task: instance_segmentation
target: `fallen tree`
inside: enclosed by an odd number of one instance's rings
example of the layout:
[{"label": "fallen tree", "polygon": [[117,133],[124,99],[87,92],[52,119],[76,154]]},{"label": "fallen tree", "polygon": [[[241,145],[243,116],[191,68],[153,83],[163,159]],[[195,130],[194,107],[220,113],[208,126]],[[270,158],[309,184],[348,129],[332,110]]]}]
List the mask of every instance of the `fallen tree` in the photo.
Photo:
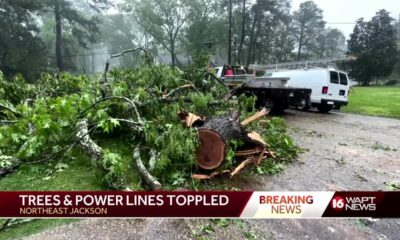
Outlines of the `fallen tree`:
[{"label": "fallen tree", "polygon": [[[264,108],[258,112],[239,123],[240,115],[238,111],[232,111],[228,114],[213,117],[206,121],[201,117],[183,110],[177,115],[184,124],[189,127],[196,127],[198,132],[199,144],[198,148],[196,152],[197,164],[202,168],[208,170],[213,170],[219,167],[226,158],[229,147],[229,143],[233,140],[242,142],[241,146],[241,150],[235,152],[235,157],[245,157],[246,159],[239,164],[232,172],[223,170],[224,174],[230,172],[233,177],[244,167],[252,162],[258,166],[263,158],[275,156],[268,150],[269,146],[257,132],[248,132],[244,127],[254,121],[255,121],[268,114],[267,110]],[[219,174],[214,171],[208,176],[195,174],[193,178],[202,179],[208,179]]]},{"label": "fallen tree", "polygon": [[[295,156],[294,145],[289,141],[290,154],[283,146],[288,138],[283,132],[278,135],[273,131],[274,121],[265,124],[259,119],[268,114],[266,110],[253,113],[244,110],[254,109],[255,98],[242,96],[234,102],[224,100],[228,90],[221,82],[206,77],[203,71],[182,71],[166,66],[144,66],[130,70],[114,70],[100,78],[84,76],[75,76],[63,73],[57,76],[45,74],[33,85],[18,81],[18,85],[8,84],[8,88],[22,94],[11,97],[0,92],[0,100],[7,103],[0,110],[0,120],[5,123],[0,126],[0,156],[14,156],[16,165],[40,163],[51,161],[67,161],[66,155],[85,153],[102,174],[104,182],[108,188],[120,189],[129,188],[125,171],[129,167],[121,160],[123,153],[102,143],[105,138],[130,148],[130,164],[146,186],[151,189],[160,189],[162,185],[183,185],[191,175],[199,172],[201,167],[218,173],[207,172],[207,177],[228,173],[232,176],[239,172],[246,164],[255,163],[260,173],[263,167],[260,160],[275,155],[270,149],[277,152],[277,161]],[[16,169],[9,164],[0,157],[0,172],[9,173]],[[178,112],[184,125],[175,117]],[[0,85],[7,81],[1,76]],[[232,146],[234,141],[244,143]],[[27,99],[31,100],[29,105],[25,103]],[[229,109],[237,109],[225,114]]]}]

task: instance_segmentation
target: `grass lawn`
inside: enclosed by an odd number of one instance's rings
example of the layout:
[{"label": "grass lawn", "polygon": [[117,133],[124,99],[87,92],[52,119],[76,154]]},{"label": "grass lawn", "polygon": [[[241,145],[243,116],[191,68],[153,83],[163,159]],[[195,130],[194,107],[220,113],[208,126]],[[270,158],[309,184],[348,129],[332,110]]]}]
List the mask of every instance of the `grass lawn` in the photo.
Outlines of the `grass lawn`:
[{"label": "grass lawn", "polygon": [[349,102],[348,106],[342,108],[343,111],[353,113],[365,115],[380,116],[387,117],[396,118],[400,119],[400,87],[353,87],[353,91],[349,95]]},{"label": "grass lawn", "polygon": [[[74,152],[74,158],[66,157],[57,161],[46,163],[31,165],[25,165],[21,167],[14,173],[0,179],[0,191],[10,191],[23,190],[40,191],[87,190],[104,190],[105,188],[102,182],[101,174],[100,170],[93,167],[91,160],[84,155]],[[15,224],[0,232],[0,240],[7,239],[17,239],[51,228],[64,224],[76,221],[72,219],[39,219],[23,223]],[[140,188],[138,176],[133,169],[131,149],[129,147],[118,142],[104,140],[99,144],[106,149],[108,148],[121,155],[124,167],[126,179],[129,187],[133,189]],[[0,229],[5,220],[6,219],[0,219]]]}]

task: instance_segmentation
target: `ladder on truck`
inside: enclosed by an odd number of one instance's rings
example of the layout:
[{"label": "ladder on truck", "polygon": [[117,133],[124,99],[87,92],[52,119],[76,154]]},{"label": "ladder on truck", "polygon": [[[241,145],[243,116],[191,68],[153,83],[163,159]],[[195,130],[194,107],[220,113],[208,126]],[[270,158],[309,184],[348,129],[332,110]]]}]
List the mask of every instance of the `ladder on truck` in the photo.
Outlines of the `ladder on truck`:
[{"label": "ladder on truck", "polygon": [[280,70],[301,69],[315,68],[317,67],[324,68],[335,67],[335,64],[341,62],[346,62],[353,61],[357,60],[357,57],[353,56],[341,56],[343,57],[334,58],[330,58],[314,60],[307,61],[287,62],[283,63],[271,64],[263,65],[253,64],[249,65],[249,69],[253,69],[254,71],[269,70],[271,71],[276,70]]}]

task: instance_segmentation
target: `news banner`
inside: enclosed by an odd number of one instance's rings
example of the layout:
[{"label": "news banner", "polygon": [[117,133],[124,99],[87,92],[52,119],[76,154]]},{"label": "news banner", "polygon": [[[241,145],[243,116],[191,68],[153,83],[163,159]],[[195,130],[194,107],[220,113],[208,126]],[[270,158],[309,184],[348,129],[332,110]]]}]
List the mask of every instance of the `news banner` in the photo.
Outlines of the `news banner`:
[{"label": "news banner", "polygon": [[82,218],[89,217],[112,218],[172,217],[184,217],[195,218],[199,217],[216,218],[316,218],[362,217],[383,218],[400,218],[400,192],[335,192],[331,191],[317,192],[263,192],[241,191],[210,191],[206,192],[184,191],[135,192],[131,191],[115,192],[111,191],[95,192],[74,192],[58,192],[6,191],[0,193],[0,218]]}]

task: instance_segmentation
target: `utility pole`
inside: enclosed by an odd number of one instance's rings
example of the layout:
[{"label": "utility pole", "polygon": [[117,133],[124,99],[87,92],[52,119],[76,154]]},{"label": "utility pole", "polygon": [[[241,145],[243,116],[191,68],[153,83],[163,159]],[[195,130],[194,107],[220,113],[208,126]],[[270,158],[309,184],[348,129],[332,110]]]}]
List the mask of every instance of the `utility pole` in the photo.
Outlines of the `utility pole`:
[{"label": "utility pole", "polygon": [[228,63],[230,66],[231,62],[231,50],[232,52],[231,46],[232,30],[232,0],[229,0],[229,15],[228,38]]}]

